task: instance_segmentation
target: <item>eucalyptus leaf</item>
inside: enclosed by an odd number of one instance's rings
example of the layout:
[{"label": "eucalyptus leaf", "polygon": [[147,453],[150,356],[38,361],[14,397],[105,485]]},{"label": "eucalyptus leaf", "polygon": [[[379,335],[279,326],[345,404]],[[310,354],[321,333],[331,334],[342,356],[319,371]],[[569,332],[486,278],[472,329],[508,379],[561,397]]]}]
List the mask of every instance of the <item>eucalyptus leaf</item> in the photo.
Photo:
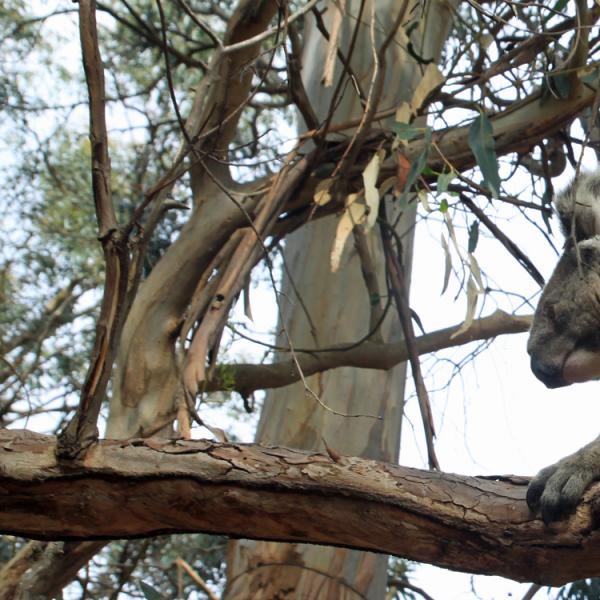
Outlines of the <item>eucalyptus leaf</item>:
[{"label": "eucalyptus leaf", "polygon": [[418,177],[427,165],[427,160],[431,142],[431,129],[427,126],[424,131],[424,148],[417,158],[412,162],[407,176],[403,191],[400,198],[400,202],[408,203],[408,194]]},{"label": "eucalyptus leaf", "polygon": [[482,112],[473,122],[469,130],[468,141],[482,173],[485,184],[494,197],[498,197],[500,188],[500,183],[498,162],[495,150],[492,125],[486,115]]},{"label": "eucalyptus leaf", "polygon": [[572,91],[572,87],[571,78],[565,73],[556,73],[550,77],[551,91],[557,96],[561,99],[566,99],[570,97]]},{"label": "eucalyptus leaf", "polygon": [[423,133],[423,128],[416,127],[407,123],[396,122],[390,126],[394,132],[398,137],[400,139],[407,141],[415,138]]},{"label": "eucalyptus leaf", "polygon": [[447,173],[440,173],[437,179],[437,192],[447,192],[449,184],[456,177],[456,173],[453,169]]},{"label": "eucalyptus leaf", "polygon": [[471,255],[476,249],[479,237],[479,221],[474,221],[469,228],[468,247],[468,251]]},{"label": "eucalyptus leaf", "polygon": [[139,586],[146,600],[165,600],[165,597],[153,587],[143,581],[139,581]]}]

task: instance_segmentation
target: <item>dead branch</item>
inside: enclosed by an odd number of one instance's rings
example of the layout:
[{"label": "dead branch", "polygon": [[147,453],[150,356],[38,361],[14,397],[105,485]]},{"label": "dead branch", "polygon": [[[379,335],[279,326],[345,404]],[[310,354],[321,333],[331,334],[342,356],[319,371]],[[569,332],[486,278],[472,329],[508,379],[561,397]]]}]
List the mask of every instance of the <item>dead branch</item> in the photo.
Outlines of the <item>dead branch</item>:
[{"label": "dead branch", "polygon": [[95,13],[96,9],[95,0],[83,0],[79,3],[81,47],[89,100],[92,187],[101,244],[103,248],[106,270],[102,304],[96,327],[96,334],[89,367],[81,393],[79,407],[76,414],[60,435],[58,449],[63,457],[74,457],[87,447],[97,436],[97,420],[111,374],[117,346],[124,319],[124,301],[127,290],[129,259],[125,236],[118,226],[112,202],[110,175],[111,170],[108,149],[108,138],[105,114],[105,92],[103,67],[99,47]]}]

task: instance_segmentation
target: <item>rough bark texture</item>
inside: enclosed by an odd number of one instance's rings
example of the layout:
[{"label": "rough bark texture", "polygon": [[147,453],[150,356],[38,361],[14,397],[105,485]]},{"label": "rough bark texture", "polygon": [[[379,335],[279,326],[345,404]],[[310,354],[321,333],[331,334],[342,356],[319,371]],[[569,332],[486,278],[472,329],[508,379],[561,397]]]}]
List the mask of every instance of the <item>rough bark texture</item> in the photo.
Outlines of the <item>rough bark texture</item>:
[{"label": "rough bark texture", "polygon": [[[106,440],[97,444],[80,464],[63,464],[55,458],[56,438],[23,431],[0,431],[0,495],[0,531],[44,539],[83,539],[139,536],[181,531],[214,533],[271,540],[299,541],[342,546],[340,557],[351,547],[392,554],[463,571],[500,575],[518,580],[556,585],[578,578],[600,575],[600,536],[594,514],[599,486],[592,489],[570,519],[547,527],[530,513],[524,500],[527,478],[507,477],[497,480],[421,471],[354,457],[336,456],[259,445],[219,444],[208,441],[133,440],[129,442]],[[303,559],[288,548],[288,557],[297,570]],[[252,568],[260,571],[266,564],[253,563]]]},{"label": "rough bark texture", "polygon": [[[330,410],[324,409],[301,383],[270,393],[264,406],[256,439],[259,443],[278,444],[312,450],[322,449],[329,445],[346,454],[396,462],[399,450],[406,369],[402,363],[386,372],[343,368],[309,377],[306,383]],[[280,318],[295,347],[325,347],[358,340],[369,331],[370,298],[361,274],[361,261],[351,243],[347,243],[338,273],[331,273],[330,257],[339,217],[332,216],[304,227],[289,237],[285,249],[285,259],[292,282],[284,276],[284,291]],[[244,541],[230,544],[226,598],[232,600],[248,598],[357,598],[380,599],[385,595],[387,558],[342,549],[290,546]],[[371,2],[344,2],[338,47],[349,61],[362,89],[369,90],[377,68],[374,55],[403,7],[403,2],[377,2],[377,25],[374,37],[371,29]],[[306,92],[319,120],[324,121],[333,110],[332,125],[362,116],[366,108],[349,82],[337,103],[333,96],[342,69],[338,60],[332,87],[323,85],[323,69],[328,44],[312,18],[307,24],[303,60]],[[386,56],[383,94],[377,98],[381,110],[410,100],[421,75],[417,65],[402,49],[403,32],[400,28],[394,37],[398,43]],[[430,3],[422,24],[424,53],[437,59],[452,20],[445,4]],[[415,209],[414,205],[399,218],[396,231],[403,242],[405,269],[410,273]],[[385,268],[379,236],[372,233],[365,240],[374,263],[381,294],[386,294]],[[398,319],[394,316],[384,321],[380,333],[386,341],[398,341],[402,334]],[[327,29],[334,36],[336,8],[331,1],[324,16]],[[352,35],[358,25],[357,46],[352,49]],[[342,415],[374,415],[379,418],[347,417]],[[285,346],[287,335],[280,335],[280,344]]]},{"label": "rough bark texture", "polygon": [[[110,436],[117,437],[146,434],[172,415],[174,394],[178,384],[175,345],[176,334],[199,279],[214,258],[236,231],[247,225],[245,218],[217,184],[206,175],[205,164],[197,163],[191,171],[195,210],[180,236],[157,265],[142,286],[132,308],[123,336],[113,388],[115,392],[109,426]],[[210,74],[196,96],[193,109],[186,121],[191,136],[207,118],[207,129],[221,123],[217,147],[225,149],[234,130],[239,108],[251,93],[250,66],[260,51],[258,45],[250,45],[229,54],[223,63],[216,54]],[[544,137],[559,130],[585,107],[591,105],[596,95],[595,90],[582,86],[574,97],[564,100],[551,96],[542,99],[538,93],[492,118],[498,155],[513,151],[527,152]],[[103,543],[74,543],[31,546],[6,566],[0,575],[0,599],[13,598],[10,588],[24,572],[33,596],[48,597],[55,593]],[[305,224],[309,217],[340,209],[339,198],[323,209],[315,209],[312,200],[319,176],[305,177],[304,184],[285,207],[285,213],[274,229],[279,235]],[[278,6],[270,0],[258,2],[244,0],[239,5],[225,37],[225,43],[235,43],[265,29]],[[433,136],[440,153],[430,155],[430,167],[441,170],[445,164],[442,155],[459,170],[474,166],[474,159],[467,142],[468,126],[439,132]],[[230,180],[227,170],[211,163],[212,175],[229,189],[243,191],[241,202],[251,213],[256,204],[255,187],[243,190]],[[326,435],[327,442],[339,450],[354,452],[340,438],[352,439],[348,432],[331,425]],[[371,556],[364,559],[356,587],[346,589],[360,591],[369,587],[368,573],[373,572]],[[371,153],[382,143],[390,149],[389,131],[373,132],[367,154]],[[393,80],[389,88],[392,94],[408,89],[413,84],[408,77]],[[411,160],[421,152],[424,143],[417,139],[408,144],[405,155]],[[395,174],[397,156],[391,155],[382,171],[383,178]],[[372,439],[357,441],[358,446],[380,449],[393,447]],[[347,176],[359,181],[365,162],[358,161]],[[346,330],[346,337],[327,336],[326,343],[352,339],[353,332]],[[370,390],[353,398],[364,413],[363,398],[370,394]],[[320,386],[324,381],[329,390],[334,384],[332,379],[314,377]],[[437,43],[443,43],[443,33],[431,29]],[[377,18],[385,22],[383,5],[378,4]],[[339,571],[336,562],[328,578],[333,581]],[[344,312],[343,327],[350,320],[354,326],[357,321]],[[336,558],[348,565],[343,551],[336,551]],[[445,27],[450,20],[444,17],[439,22]],[[38,512],[46,511],[46,504],[39,504]],[[548,37],[543,35],[537,41],[545,44]],[[329,245],[319,259],[328,257]],[[303,406],[315,408],[314,399]],[[368,69],[357,74],[369,78]],[[247,570],[257,564],[248,560]],[[319,443],[319,438],[311,431],[311,437]],[[395,409],[391,395],[388,406]],[[208,148],[215,148],[210,136]],[[306,234],[308,243],[314,232]],[[321,281],[308,282],[309,287]],[[399,99],[394,96],[390,106]],[[319,301],[327,302],[327,295]]]}]

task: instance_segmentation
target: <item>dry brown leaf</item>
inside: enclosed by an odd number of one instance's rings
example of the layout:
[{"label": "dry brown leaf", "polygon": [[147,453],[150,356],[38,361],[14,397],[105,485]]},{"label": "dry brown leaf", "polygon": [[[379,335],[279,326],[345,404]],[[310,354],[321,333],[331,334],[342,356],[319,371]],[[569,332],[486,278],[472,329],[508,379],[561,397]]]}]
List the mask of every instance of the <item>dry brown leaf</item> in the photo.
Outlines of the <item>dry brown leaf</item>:
[{"label": "dry brown leaf", "polygon": [[376,185],[381,165],[385,158],[385,149],[379,149],[374,155],[362,173],[365,193],[365,199],[368,210],[365,227],[368,232],[375,224],[379,212],[380,192]]},{"label": "dry brown leaf", "polygon": [[330,201],[332,197],[330,191],[331,187],[333,183],[333,179],[329,178],[319,182],[316,187],[315,192],[313,199],[316,205],[321,206],[325,205]]},{"label": "dry brown leaf", "polygon": [[416,114],[431,91],[441,84],[445,78],[434,63],[430,63],[426,68],[422,78],[416,88],[411,101],[410,108],[412,113]]},{"label": "dry brown leaf", "polygon": [[354,226],[363,223],[365,219],[366,207],[364,204],[356,202],[359,194],[351,194],[348,198],[347,206],[338,223],[330,259],[331,271],[336,272],[339,267],[343,251],[346,241],[350,234]]},{"label": "dry brown leaf", "polygon": [[472,277],[469,277],[467,285],[467,310],[465,320],[458,330],[451,335],[451,340],[468,330],[473,322],[476,310],[478,295],[477,285],[475,283]]},{"label": "dry brown leaf", "polygon": [[395,121],[402,123],[409,123],[412,114],[410,106],[408,102],[402,102],[396,111],[395,116]]}]

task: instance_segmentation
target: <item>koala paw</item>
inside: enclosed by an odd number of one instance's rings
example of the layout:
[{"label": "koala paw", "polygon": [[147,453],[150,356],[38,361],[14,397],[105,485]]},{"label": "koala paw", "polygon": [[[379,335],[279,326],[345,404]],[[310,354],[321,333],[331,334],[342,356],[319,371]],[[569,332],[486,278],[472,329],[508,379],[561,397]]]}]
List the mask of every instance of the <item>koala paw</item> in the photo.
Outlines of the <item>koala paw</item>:
[{"label": "koala paw", "polygon": [[564,517],[574,509],[579,502],[589,484],[600,477],[600,438],[575,453],[562,459],[555,464],[543,469],[533,478],[528,487],[526,496],[527,502],[531,510],[541,512],[542,519],[546,524]]}]

